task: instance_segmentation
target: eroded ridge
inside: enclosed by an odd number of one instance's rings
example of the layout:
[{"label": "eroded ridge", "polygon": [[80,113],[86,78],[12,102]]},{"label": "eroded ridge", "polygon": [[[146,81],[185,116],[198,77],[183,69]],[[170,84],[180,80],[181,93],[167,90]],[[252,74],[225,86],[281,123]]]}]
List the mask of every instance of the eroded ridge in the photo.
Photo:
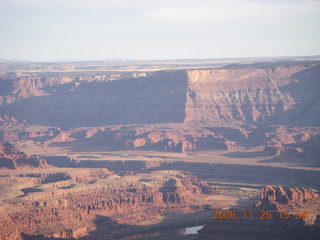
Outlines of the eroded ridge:
[{"label": "eroded ridge", "polygon": [[48,166],[47,161],[40,157],[31,156],[31,157],[20,151],[12,145],[8,143],[0,143],[0,168],[16,169],[23,168],[34,168],[32,167],[41,168],[47,168]]},{"label": "eroded ridge", "polygon": [[[43,235],[47,237],[76,238],[86,235],[91,231],[95,231],[95,221],[97,215],[105,216],[118,224],[123,224],[123,226],[134,225],[144,221],[155,220],[162,214],[173,213],[189,213],[214,207],[216,203],[210,200],[218,193],[216,188],[198,179],[187,172],[183,171],[169,170],[155,171],[148,173],[139,173],[129,172],[121,176],[104,169],[56,169],[44,169],[37,174],[32,175],[25,170],[19,170],[25,173],[20,175],[16,170],[1,176],[2,182],[11,181],[14,189],[19,188],[19,191],[10,195],[2,195],[0,223],[2,227],[0,233],[0,239],[23,239],[22,234],[31,236],[38,235]],[[9,190],[8,185],[3,184],[3,193]],[[112,237],[113,232],[109,231],[109,236]],[[116,232],[120,229],[112,229]]]}]

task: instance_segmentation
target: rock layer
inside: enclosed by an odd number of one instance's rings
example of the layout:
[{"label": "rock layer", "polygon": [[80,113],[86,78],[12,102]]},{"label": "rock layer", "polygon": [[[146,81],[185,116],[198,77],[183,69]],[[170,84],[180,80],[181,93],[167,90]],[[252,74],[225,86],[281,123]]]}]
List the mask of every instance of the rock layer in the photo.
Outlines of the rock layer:
[{"label": "rock layer", "polygon": [[7,168],[11,169],[40,167],[41,168],[47,168],[48,166],[47,162],[42,158],[38,157],[30,157],[25,154],[25,153],[21,152],[16,148],[12,145],[8,143],[0,143],[0,168]]},{"label": "rock layer", "polygon": [[5,75],[0,80],[4,87],[0,97],[0,141],[16,142],[31,140],[36,143],[54,146],[66,146],[80,148],[85,146],[94,147],[101,147],[105,150],[127,150],[131,149],[179,152],[210,150],[245,151],[261,151],[261,154],[282,155],[315,159],[320,145],[320,121],[319,108],[320,66],[313,63],[306,64],[296,63],[288,66],[279,64],[265,67],[245,67],[218,69],[160,71],[137,75],[126,73],[125,77],[94,73],[88,75],[76,73],[44,73]]},{"label": "rock layer", "polygon": [[[96,177],[95,182],[88,183],[86,178],[81,178],[87,181],[79,180],[80,174],[74,179],[81,185],[67,186],[74,180],[70,179],[61,181],[65,188],[56,183],[51,183],[45,184],[42,191],[31,191],[26,195],[21,198],[29,201],[17,204],[9,209],[2,211],[0,218],[0,223],[2,227],[0,231],[0,240],[21,239],[21,233],[29,235],[38,235],[42,234],[48,237],[59,237],[63,238],[78,237],[88,233],[88,231],[94,229],[93,221],[97,214],[111,217],[119,223],[133,224],[152,219],[160,214],[171,213],[182,213],[198,211],[204,208],[204,201],[206,194],[216,194],[217,192],[215,188],[199,180],[195,177],[186,172],[176,171],[158,171],[151,174],[138,174],[134,176],[125,176],[121,177],[114,175],[107,175]],[[111,231],[109,236],[113,236]],[[98,171],[93,172],[97,175]],[[46,190],[50,187],[51,190]]]},{"label": "rock layer", "polygon": [[15,78],[4,79],[0,81],[12,81],[12,90],[3,92],[0,108],[2,115],[12,116],[21,121],[25,120],[32,124],[67,127],[84,126],[94,126],[116,124],[159,123],[176,123],[209,124],[225,122],[255,122],[290,123],[314,125],[319,126],[319,99],[318,95],[320,67],[312,65],[304,66],[298,64],[289,67],[277,66],[266,68],[252,68],[200,70],[161,71],[149,74],[145,77],[139,77],[110,81],[107,77],[102,78],[95,76],[80,79],[80,76],[66,77],[33,77],[26,76]]},{"label": "rock layer", "polygon": [[272,186],[267,186],[261,190],[260,195],[260,200],[253,205],[256,207],[267,209],[277,210],[282,209],[294,209],[300,207],[307,206],[311,204],[313,205],[320,204],[320,196],[312,190],[303,188],[299,189],[300,188],[289,188],[286,193],[281,186]]}]

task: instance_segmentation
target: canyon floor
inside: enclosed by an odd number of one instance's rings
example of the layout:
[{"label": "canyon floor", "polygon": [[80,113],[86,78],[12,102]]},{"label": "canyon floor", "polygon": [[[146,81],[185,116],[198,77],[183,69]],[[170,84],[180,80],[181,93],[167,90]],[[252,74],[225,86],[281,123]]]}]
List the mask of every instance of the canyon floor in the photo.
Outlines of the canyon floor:
[{"label": "canyon floor", "polygon": [[[16,238],[15,231],[23,232],[22,239],[68,239],[74,237],[82,239],[197,239],[195,235],[178,235],[184,232],[184,227],[202,225],[212,222],[212,210],[241,209],[253,209],[253,203],[259,200],[259,190],[267,185],[281,185],[286,189],[293,187],[304,187],[319,192],[319,170],[315,168],[296,167],[283,165],[269,166],[265,163],[259,164],[259,160],[253,160],[242,158],[236,164],[228,157],[218,157],[224,153],[210,152],[194,154],[147,152],[107,152],[74,154],[55,156],[42,156],[51,165],[47,168],[36,168],[4,169],[0,170],[1,181],[0,188],[2,220],[8,229],[12,228],[12,239]],[[289,210],[308,210],[308,218],[315,218],[320,213],[319,202],[315,204],[301,206]],[[173,189],[160,190],[172,184]],[[172,179],[179,179],[179,181],[171,183]],[[167,200],[164,200],[164,194],[168,194]],[[212,187],[209,192],[205,187]],[[223,161],[228,158],[231,162]],[[27,231],[24,226],[29,226]]]}]

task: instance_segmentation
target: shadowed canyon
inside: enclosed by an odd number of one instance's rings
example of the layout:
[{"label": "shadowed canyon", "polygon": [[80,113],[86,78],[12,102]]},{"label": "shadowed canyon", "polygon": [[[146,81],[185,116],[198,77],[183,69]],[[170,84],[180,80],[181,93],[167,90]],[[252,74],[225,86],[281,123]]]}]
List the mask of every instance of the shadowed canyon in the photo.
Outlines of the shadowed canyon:
[{"label": "shadowed canyon", "polygon": [[[147,61],[56,63],[0,63],[0,216],[0,239],[12,240],[35,239],[189,239],[316,239],[320,232],[320,184],[320,59],[280,59],[212,61]],[[270,219],[227,219],[221,216],[214,220],[212,211],[251,211],[258,214],[262,211],[269,211],[275,216]],[[197,234],[176,235],[166,230],[205,225]],[[284,220],[278,211],[289,211],[288,218]],[[304,211],[303,217],[297,218]]]}]

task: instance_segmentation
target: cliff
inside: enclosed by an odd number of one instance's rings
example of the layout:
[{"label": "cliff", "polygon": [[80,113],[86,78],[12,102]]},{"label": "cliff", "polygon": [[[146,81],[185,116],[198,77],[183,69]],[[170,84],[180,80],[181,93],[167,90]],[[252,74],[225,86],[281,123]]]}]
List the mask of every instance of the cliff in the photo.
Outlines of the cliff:
[{"label": "cliff", "polygon": [[144,77],[132,77],[112,81],[106,76],[81,77],[77,75],[70,77],[61,76],[57,77],[46,76],[42,77],[28,76],[0,80],[10,86],[2,94],[0,108],[2,115],[14,116],[19,121],[25,120],[32,124],[66,127],[85,126],[93,126],[117,124],[160,123],[173,123],[200,124],[205,125],[224,122],[228,123],[233,122],[259,122],[313,125],[319,126],[319,99],[318,95],[320,66],[303,66],[298,64],[291,66],[278,66],[263,68],[217,69],[209,70],[188,70],[162,71],[151,73]]},{"label": "cliff", "polygon": [[310,207],[310,205],[320,205],[320,196],[312,190],[303,188],[299,189],[300,188],[289,188],[286,193],[281,186],[266,186],[265,188],[261,189],[260,194],[260,200],[253,205],[258,208],[277,210],[282,209],[294,209],[304,207]]},{"label": "cliff", "polygon": [[8,143],[0,143],[0,168],[18,169],[19,168],[31,168],[36,167],[43,168],[47,168],[48,166],[47,162],[43,159],[39,157],[30,157],[25,154],[25,153],[21,152],[16,148],[12,145]]},{"label": "cliff", "polygon": [[183,122],[186,82],[187,84],[185,71],[176,71],[172,72],[158,72],[148,77],[133,78],[110,81],[99,81],[94,77],[78,80],[68,78],[66,82],[63,77],[58,78],[52,85],[49,78],[34,79],[34,77],[13,80],[14,90],[6,96],[3,96],[3,102],[0,108],[2,115],[14,116],[18,120],[25,120],[31,124],[36,124],[48,126],[70,127],[89,126],[97,126],[111,124],[157,123],[168,122]]},{"label": "cliff", "polygon": [[[83,173],[72,179],[62,179],[58,182],[42,183],[41,187],[29,189],[27,193],[18,200],[10,200],[16,203],[9,208],[3,209],[0,215],[0,222],[1,226],[0,235],[1,240],[21,239],[21,233],[33,236],[38,235],[43,235],[47,237],[58,237],[63,238],[80,237],[95,229],[94,221],[97,215],[108,216],[118,223],[132,224],[156,218],[159,214],[192,212],[201,210],[208,201],[205,195],[216,194],[216,189],[199,180],[195,177],[186,172],[176,171],[159,171],[148,174],[139,174],[121,177],[110,174],[105,175],[98,171],[93,171],[89,180]],[[110,238],[116,229],[111,229],[108,235]],[[96,181],[87,182],[92,179]],[[38,189],[37,191],[31,189]]]},{"label": "cliff", "polygon": [[287,155],[306,158],[316,158],[320,142],[319,113],[320,100],[318,93],[320,85],[320,66],[315,64],[303,64],[298,63],[287,66],[279,64],[266,67],[247,67],[216,69],[160,71],[137,75],[126,73],[116,75],[108,73],[86,75],[82,73],[39,73],[19,75],[7,75],[0,80],[4,87],[0,99],[0,141],[17,142],[23,140],[53,146],[68,146],[72,148],[93,147],[101,147],[105,150],[126,150],[130,149],[180,152],[210,150],[243,151],[261,151],[261,154],[277,155]]},{"label": "cliff", "polygon": [[[292,67],[280,67],[261,69],[252,69],[248,68],[242,69],[200,70],[188,71],[188,91],[186,105],[186,116],[183,122],[190,123],[200,123],[204,124],[213,123],[220,123],[224,121],[256,122],[289,123],[295,122],[297,124],[301,119],[304,125],[312,121],[315,125],[319,115],[315,112],[318,107],[319,99],[314,91],[320,87],[319,80],[320,67],[306,68],[298,66]],[[306,113],[303,109],[308,112],[307,115],[312,115],[313,119],[304,118]]]}]

